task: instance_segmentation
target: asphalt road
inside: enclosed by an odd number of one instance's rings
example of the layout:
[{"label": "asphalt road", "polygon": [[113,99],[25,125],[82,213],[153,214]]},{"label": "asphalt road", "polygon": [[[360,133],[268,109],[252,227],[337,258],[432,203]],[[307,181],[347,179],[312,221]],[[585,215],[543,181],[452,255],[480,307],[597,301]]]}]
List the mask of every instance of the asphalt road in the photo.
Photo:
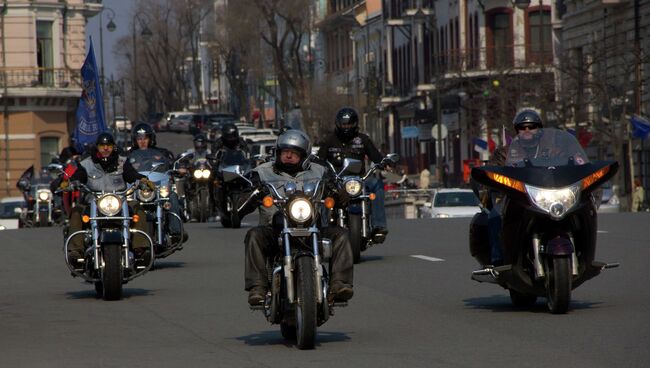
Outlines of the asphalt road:
[{"label": "asphalt road", "polygon": [[621,268],[609,270],[574,291],[570,313],[563,315],[548,314],[543,299],[530,311],[513,310],[506,292],[497,286],[476,283],[468,277],[476,266],[467,249],[467,220],[395,220],[390,223],[391,232],[386,243],[363,253],[363,262],[355,267],[355,295],[349,306],[338,311],[318,332],[316,349],[302,352],[281,338],[279,327],[267,324],[261,313],[248,310],[243,284],[243,239],[247,229],[223,229],[215,223],[187,225],[191,237],[184,250],[158,263],[157,269],[125,285],[124,299],[110,303],[96,298],[93,287],[70,277],[63,260],[61,229],[55,228],[0,231],[0,367],[252,367],[467,367],[490,366],[537,367],[650,367],[650,294],[647,261],[650,257],[649,237],[645,231],[650,213],[601,215],[598,260],[621,262]]}]

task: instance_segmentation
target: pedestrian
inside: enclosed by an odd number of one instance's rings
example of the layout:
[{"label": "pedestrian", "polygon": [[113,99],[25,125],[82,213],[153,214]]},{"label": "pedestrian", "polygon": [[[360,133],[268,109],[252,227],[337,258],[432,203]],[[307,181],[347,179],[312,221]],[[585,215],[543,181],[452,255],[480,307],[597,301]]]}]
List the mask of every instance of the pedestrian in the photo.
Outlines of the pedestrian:
[{"label": "pedestrian", "polygon": [[639,179],[635,179],[634,184],[634,189],[632,197],[632,202],[631,211],[634,212],[639,212],[644,202],[645,195],[644,194],[644,189]]},{"label": "pedestrian", "polygon": [[430,184],[430,178],[431,174],[429,170],[425,167],[421,172],[420,174],[419,183],[419,188],[422,189],[428,189]]},{"label": "pedestrian", "polygon": [[449,179],[450,169],[448,164],[446,160],[444,160],[442,166],[441,170],[442,178],[442,183],[444,188],[448,188],[449,186]]}]

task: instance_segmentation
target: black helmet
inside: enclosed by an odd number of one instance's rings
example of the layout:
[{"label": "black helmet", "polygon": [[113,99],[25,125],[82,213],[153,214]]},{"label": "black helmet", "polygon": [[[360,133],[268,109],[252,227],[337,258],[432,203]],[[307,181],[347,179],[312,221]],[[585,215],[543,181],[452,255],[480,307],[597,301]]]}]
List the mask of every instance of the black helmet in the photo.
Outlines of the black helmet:
[{"label": "black helmet", "polygon": [[200,133],[195,136],[193,140],[195,151],[200,152],[202,152],[206,150],[208,141],[206,136],[202,133]]},{"label": "black helmet", "polygon": [[225,123],[221,129],[222,133],[221,138],[225,146],[229,148],[235,148],[239,142],[239,136],[238,129],[236,125],[231,123]]},{"label": "black helmet", "polygon": [[137,138],[140,137],[145,136],[149,138],[149,143],[148,147],[156,147],[156,137],[154,129],[150,125],[146,123],[138,123],[132,130],[132,146],[137,148]]},{"label": "black helmet", "polygon": [[96,140],[95,145],[96,146],[103,144],[111,145],[115,146],[115,142],[114,138],[112,134],[108,132],[104,132],[100,134],[99,134]]},{"label": "black helmet", "polygon": [[337,136],[344,140],[349,140],[353,138],[358,132],[359,117],[355,109],[348,107],[343,107],[338,111],[335,119],[336,131]]},{"label": "black helmet", "polygon": [[520,125],[531,124],[537,128],[542,128],[543,124],[542,120],[539,114],[535,111],[531,109],[523,109],[518,113],[513,120],[513,124],[516,131]]},{"label": "black helmet", "polygon": [[[294,129],[290,129],[279,135],[276,142],[275,153],[275,166],[281,170],[290,173],[300,172],[306,159],[311,152],[311,145],[309,137],[302,131]],[[300,162],[296,165],[283,165],[280,159],[282,149],[289,149],[297,151],[300,154],[301,158]]]}]

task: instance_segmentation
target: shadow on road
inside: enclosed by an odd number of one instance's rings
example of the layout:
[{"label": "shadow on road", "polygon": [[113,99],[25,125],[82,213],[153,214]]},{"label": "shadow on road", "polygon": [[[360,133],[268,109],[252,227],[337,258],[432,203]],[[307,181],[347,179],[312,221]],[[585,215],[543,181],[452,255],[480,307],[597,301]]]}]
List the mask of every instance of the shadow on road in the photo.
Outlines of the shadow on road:
[{"label": "shadow on road", "polygon": [[[463,299],[466,308],[489,310],[493,312],[521,312],[548,313],[548,309],[546,305],[546,299],[541,297],[538,298],[536,303],[530,308],[518,308],[512,305],[509,295],[495,295],[487,297],[482,297]],[[577,300],[572,300],[569,306],[569,311],[590,309],[597,308],[603,302],[593,302]]]},{"label": "shadow on road", "polygon": [[[101,297],[98,297],[94,289],[87,289],[89,290],[75,291],[66,293],[68,299],[101,299]],[[146,289],[136,288],[124,288],[122,294],[122,299],[128,299],[132,297],[137,297],[144,296],[153,295],[151,291]]]},{"label": "shadow on road", "polygon": [[155,261],[154,266],[151,270],[151,271],[167,269],[176,269],[185,267],[186,262],[174,261],[157,261],[159,260]]},{"label": "shadow on road", "polygon": [[[242,341],[246,344],[252,346],[275,345],[283,345],[289,347],[293,347],[295,344],[295,340],[285,340],[282,336],[279,330],[261,332],[235,338],[239,341]],[[317,331],[316,346],[319,346],[324,343],[340,342],[350,340],[350,338],[346,333],[337,332]]]},{"label": "shadow on road", "polygon": [[360,263],[364,263],[369,262],[385,260],[383,256],[373,255],[365,255],[367,256],[362,255],[360,259],[361,260]]}]

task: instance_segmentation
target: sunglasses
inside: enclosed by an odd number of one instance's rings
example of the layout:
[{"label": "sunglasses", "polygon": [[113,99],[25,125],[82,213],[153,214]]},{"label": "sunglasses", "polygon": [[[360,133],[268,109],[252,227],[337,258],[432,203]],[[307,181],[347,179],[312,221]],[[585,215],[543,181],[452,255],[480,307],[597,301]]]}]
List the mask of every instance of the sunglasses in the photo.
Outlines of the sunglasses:
[{"label": "sunglasses", "polygon": [[538,129],[538,126],[536,125],[521,125],[516,128],[517,131],[530,130],[534,130]]},{"label": "sunglasses", "polygon": [[101,143],[96,146],[99,148],[113,148],[114,146],[113,144],[109,144]]}]

